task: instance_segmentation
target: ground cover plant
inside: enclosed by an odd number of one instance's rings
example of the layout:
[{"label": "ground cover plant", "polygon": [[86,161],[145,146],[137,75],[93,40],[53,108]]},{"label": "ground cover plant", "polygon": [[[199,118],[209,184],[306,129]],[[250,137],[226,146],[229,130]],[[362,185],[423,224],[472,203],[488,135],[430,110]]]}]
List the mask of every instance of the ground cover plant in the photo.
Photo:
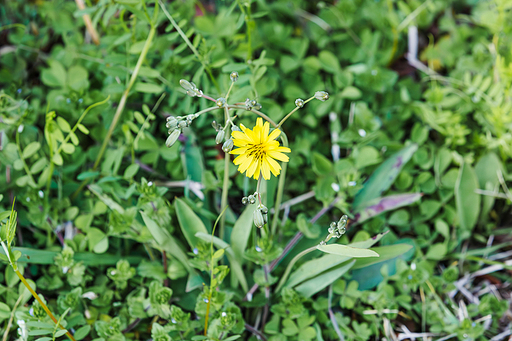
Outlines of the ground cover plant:
[{"label": "ground cover plant", "polygon": [[250,1],[55,0],[2,2],[0,10],[0,320],[2,340],[415,340],[509,340],[512,324],[510,276],[512,264],[509,191],[512,149],[512,6],[507,0],[430,0]]}]

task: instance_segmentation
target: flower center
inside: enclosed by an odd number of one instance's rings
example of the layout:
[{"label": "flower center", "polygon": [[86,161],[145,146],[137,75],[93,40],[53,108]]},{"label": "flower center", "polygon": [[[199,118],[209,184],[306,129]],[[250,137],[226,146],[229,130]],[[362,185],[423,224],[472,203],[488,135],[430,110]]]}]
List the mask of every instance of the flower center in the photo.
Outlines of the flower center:
[{"label": "flower center", "polygon": [[265,153],[265,151],[264,147],[260,144],[254,144],[256,145],[252,145],[248,150],[248,155],[251,156],[252,156],[257,159],[260,160],[262,159]]}]

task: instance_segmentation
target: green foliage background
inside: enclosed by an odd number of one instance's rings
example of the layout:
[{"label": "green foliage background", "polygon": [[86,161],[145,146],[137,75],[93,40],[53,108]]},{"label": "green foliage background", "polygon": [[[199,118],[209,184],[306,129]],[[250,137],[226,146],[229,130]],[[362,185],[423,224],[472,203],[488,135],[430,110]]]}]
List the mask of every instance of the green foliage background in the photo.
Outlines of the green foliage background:
[{"label": "green foliage background", "polygon": [[[14,196],[19,217],[15,245],[21,254],[18,265],[65,327],[83,340],[201,340],[208,314],[208,339],[327,340],[369,340],[411,331],[462,340],[488,340],[510,329],[507,255],[510,246],[509,210],[512,197],[508,191],[512,137],[512,6],[507,0],[417,0],[263,1],[172,1],[163,5],[192,44],[192,50],[161,9],[153,18],[157,4],[140,0],[88,1],[83,11],[72,1],[3,1],[0,12],[0,211],[10,210]],[[210,106],[206,98],[190,98],[179,85],[180,79],[190,80],[213,99],[226,95],[233,70],[240,74],[229,100],[233,103],[256,98],[265,113],[276,123],[295,107],[296,98],[306,99],[321,89],[331,94],[328,102],[312,101],[294,114],[283,126],[291,149],[283,201],[306,195],[306,199],[285,207],[273,239],[263,238],[252,224],[252,212],[239,201],[254,190],[256,183],[229,167],[229,208],[226,212],[226,235],[214,238],[215,255],[211,253],[210,234],[220,211],[224,153],[216,143],[212,120],[222,121],[222,112],[199,116],[173,147],[166,148],[165,117],[192,114]],[[0,320],[5,336],[22,340],[64,338],[7,265],[0,264]],[[353,220],[341,243],[372,247],[370,236],[377,235],[379,259],[352,259],[316,252],[298,260],[282,290],[275,292],[276,286],[294,256],[324,239],[330,222],[338,220],[345,213]],[[108,131],[152,28],[155,33],[111,138]],[[300,230],[303,237],[272,272],[268,266]],[[100,37],[100,45],[93,44],[81,18],[88,13]],[[272,177],[263,190],[268,207],[273,207],[278,180]],[[371,211],[388,196],[422,194],[404,199],[383,210]],[[240,109],[237,122],[252,128],[255,116]],[[309,219],[331,204],[332,208],[312,224]],[[260,286],[249,298],[246,293],[254,283]],[[102,158],[101,144],[109,142]]]}]

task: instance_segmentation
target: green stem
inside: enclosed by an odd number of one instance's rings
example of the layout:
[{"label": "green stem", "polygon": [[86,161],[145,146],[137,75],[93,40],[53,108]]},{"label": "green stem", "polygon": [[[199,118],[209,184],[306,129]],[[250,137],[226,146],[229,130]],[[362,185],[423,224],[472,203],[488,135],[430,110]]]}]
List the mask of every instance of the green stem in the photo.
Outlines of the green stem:
[{"label": "green stem", "polygon": [[[41,299],[38,294],[34,291],[21,273],[16,268],[15,272],[22,282],[30,292],[43,308],[48,315],[54,322],[57,325],[62,329],[67,331],[66,334],[70,340],[76,341],[69,331],[68,331],[61,325],[60,324],[54,316],[46,305]],[[13,265],[11,262],[11,266]]]},{"label": "green stem", "polygon": [[95,107],[105,104],[110,98],[110,94],[105,100],[95,103],[86,108],[85,110],[79,118],[78,120],[59,147],[57,151],[57,154],[61,152],[63,145],[67,143],[67,142],[71,137],[71,136],[78,128],[78,126],[85,117],[89,111]]},{"label": "green stem", "polygon": [[209,67],[203,60],[199,54],[197,50],[170,14],[165,7],[162,0],[157,0],[164,13],[173,26],[179,34],[202,65],[205,69],[218,92],[218,93],[222,93],[221,92],[220,88],[211,71]]},{"label": "green stem", "polygon": [[210,270],[210,280],[209,293],[206,312],[205,321],[204,335],[206,336],[207,334],[208,323],[209,317],[209,312],[211,303],[211,299],[213,291],[212,285],[213,281],[213,265],[214,261],[213,254],[214,256],[213,247],[214,239],[214,235],[217,225],[222,218],[223,216],[224,218],[225,208],[220,214],[216,220],[214,226],[212,230],[212,236],[210,248],[211,253]]},{"label": "green stem", "polygon": [[[283,123],[294,113],[299,109],[302,108],[297,106],[281,120],[277,126],[277,128],[280,128]],[[315,96],[312,96],[312,97],[306,100],[305,100],[303,105],[307,104],[307,103],[315,98]]]},{"label": "green stem", "polygon": [[97,157],[93,167],[93,171],[97,168],[104,154],[108,144],[120,118],[126,104],[129,93],[131,89],[134,84],[139,72],[143,62],[149,50],[152,41],[155,35],[156,31],[156,27],[152,26],[149,33],[136,65],[131,76],[129,83],[123,94],[118,106],[111,124]]},{"label": "green stem", "polygon": [[[224,211],[226,209],[228,200],[229,180],[229,174],[230,154],[225,152],[224,161],[224,171],[223,184],[221,202],[221,211]],[[225,233],[225,215],[222,215],[220,222],[220,228],[219,235],[220,239],[224,239]],[[229,115],[229,110],[227,106],[224,107],[225,113],[225,121],[230,120]],[[231,128],[228,124],[226,130],[226,135],[229,136]]]},{"label": "green stem", "polygon": [[[282,202],[284,190],[285,183],[285,179],[287,168],[287,163],[283,161],[282,165],[282,169],[279,178],[278,186],[276,196],[275,204],[274,208],[274,212],[271,229],[271,234],[274,235],[276,234],[278,221],[279,217],[280,207]],[[281,132],[281,139],[283,147],[288,147],[288,140],[286,134],[283,132]]]},{"label": "green stem", "polygon": [[305,250],[304,250],[298,254],[291,260],[286,269],[284,274],[281,277],[281,279],[275,291],[277,294],[282,287],[285,283],[290,273],[293,266],[300,258],[309,253],[318,249],[316,245],[312,247]]},{"label": "green stem", "polygon": [[10,327],[11,329],[13,319],[17,308],[23,298],[23,295],[21,295],[16,301],[12,311],[7,325],[3,336],[2,341],[7,341],[7,340],[9,333]]},{"label": "green stem", "polygon": [[21,146],[19,138],[19,128],[18,130],[17,128],[15,137],[16,139],[16,144],[20,158],[21,162],[22,160],[23,167],[25,171],[29,177],[29,182],[32,188],[36,186],[36,184],[31,173],[29,168],[23,157],[23,152],[22,154]]}]

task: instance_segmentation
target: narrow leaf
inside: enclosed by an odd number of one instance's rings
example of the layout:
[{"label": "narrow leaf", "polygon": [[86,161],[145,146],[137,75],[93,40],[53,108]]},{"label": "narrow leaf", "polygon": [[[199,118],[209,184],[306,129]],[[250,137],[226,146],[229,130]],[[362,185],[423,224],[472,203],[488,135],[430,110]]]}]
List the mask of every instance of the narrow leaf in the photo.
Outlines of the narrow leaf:
[{"label": "narrow leaf", "polygon": [[320,291],[325,288],[339,278],[351,268],[355,262],[355,260],[351,260],[353,261],[348,261],[339,266],[324,273],[318,276],[304,282],[296,287],[295,290],[304,296],[309,298]]},{"label": "narrow leaf", "polygon": [[377,253],[371,250],[367,249],[363,249],[351,247],[346,245],[338,244],[331,244],[329,245],[321,245],[317,246],[317,249],[323,252],[337,255],[347,257],[357,258],[368,257],[380,257]]},{"label": "narrow leaf", "polygon": [[359,206],[359,211],[355,211],[355,218],[354,220],[360,223],[369,219],[384,212],[396,209],[405,206],[409,205],[419,200],[423,195],[423,193],[405,193],[403,194],[393,195],[374,199],[364,205]]},{"label": "narrow leaf", "polygon": [[182,232],[185,237],[191,248],[195,248],[198,240],[196,236],[197,233],[204,233],[208,235],[206,228],[200,218],[196,214],[182,199],[176,198],[175,201],[175,206],[176,212],[178,219]]},{"label": "narrow leaf", "polygon": [[459,171],[457,182],[456,181],[455,194],[456,206],[461,228],[468,230],[472,230],[477,222],[480,210],[481,196],[474,191],[479,188],[478,179],[475,172],[471,166],[467,164],[463,164]]},{"label": "narrow leaf", "polygon": [[400,172],[402,168],[410,159],[418,147],[417,144],[411,144],[390,157],[379,166],[366,182],[363,187],[356,195],[353,202],[353,210],[357,212],[362,207],[366,206],[368,202],[381,196],[383,192],[387,190],[392,184]]}]

